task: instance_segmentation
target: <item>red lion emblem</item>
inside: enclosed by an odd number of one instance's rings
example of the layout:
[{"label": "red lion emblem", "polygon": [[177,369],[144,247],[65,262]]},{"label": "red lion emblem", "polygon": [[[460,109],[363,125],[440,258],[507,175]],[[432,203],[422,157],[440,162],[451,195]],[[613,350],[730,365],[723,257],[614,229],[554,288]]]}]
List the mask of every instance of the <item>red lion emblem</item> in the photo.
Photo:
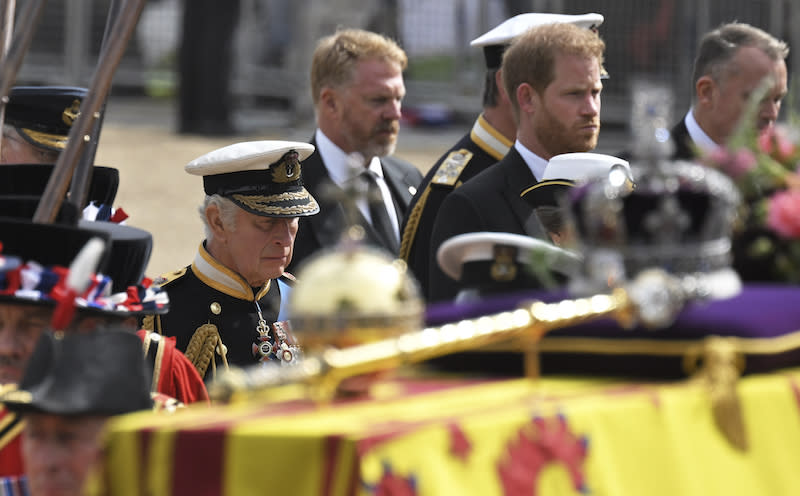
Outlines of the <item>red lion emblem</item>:
[{"label": "red lion emblem", "polygon": [[413,476],[405,477],[393,473],[391,466],[387,462],[383,462],[383,473],[380,479],[375,485],[363,484],[374,496],[417,496],[416,481]]},{"label": "red lion emblem", "polygon": [[588,440],[585,436],[578,437],[570,431],[566,419],[562,414],[548,419],[534,417],[531,423],[522,427],[507,445],[507,455],[500,460],[497,469],[502,483],[505,496],[536,495],[538,477],[545,465],[552,463],[561,463],[567,468],[576,491],[586,492],[586,487],[583,466],[587,453]]}]

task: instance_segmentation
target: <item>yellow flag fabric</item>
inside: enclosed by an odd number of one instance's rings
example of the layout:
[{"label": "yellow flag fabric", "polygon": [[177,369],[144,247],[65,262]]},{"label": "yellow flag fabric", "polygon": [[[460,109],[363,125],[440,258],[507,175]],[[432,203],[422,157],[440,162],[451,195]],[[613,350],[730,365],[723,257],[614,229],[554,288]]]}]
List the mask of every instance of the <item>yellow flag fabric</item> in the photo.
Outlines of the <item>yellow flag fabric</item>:
[{"label": "yellow flag fabric", "polygon": [[698,380],[669,383],[636,383],[610,379],[555,378],[486,381],[398,379],[375,386],[371,399],[318,405],[300,399],[266,403],[264,399],[186,411],[167,417],[146,413],[124,416],[112,421],[107,432],[104,487],[96,491],[123,496],[292,494],[297,496],[412,495],[573,495],[586,494],[623,496],[800,495],[800,369],[743,377],[736,386],[747,443],[745,450],[738,446],[718,427],[707,386]]}]

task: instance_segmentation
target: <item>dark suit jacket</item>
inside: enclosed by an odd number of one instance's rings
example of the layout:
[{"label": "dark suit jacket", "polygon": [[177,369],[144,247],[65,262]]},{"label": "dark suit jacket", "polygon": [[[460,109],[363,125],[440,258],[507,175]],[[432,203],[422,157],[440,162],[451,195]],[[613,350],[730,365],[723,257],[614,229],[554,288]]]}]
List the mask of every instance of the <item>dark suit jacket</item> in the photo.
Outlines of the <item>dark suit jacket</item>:
[{"label": "dark suit jacket", "polygon": [[[462,184],[498,161],[470,137],[468,132],[451,148],[444,153],[426,175],[421,184],[409,207],[409,212],[403,222],[401,257],[405,259],[410,269],[418,280],[427,282],[429,271],[429,265],[431,245],[431,236],[436,216],[444,200],[448,195]],[[442,164],[451,153],[459,150],[465,150],[473,154],[460,173],[455,184],[449,185],[432,183],[433,178]],[[427,287],[427,283],[422,285],[424,297],[429,297],[424,292]]]},{"label": "dark suit jacket", "polygon": [[672,159],[679,160],[691,160],[695,158],[693,146],[694,146],[692,138],[689,135],[688,131],[683,118],[671,129],[671,138],[675,145],[675,149],[673,152]]},{"label": "dark suit jacket", "polygon": [[[740,227],[733,232],[732,243],[733,266],[744,282],[785,282],[785,273],[779,266],[777,261],[791,249],[791,244],[751,219],[751,223]],[[683,119],[672,128],[672,139],[676,146],[672,159],[691,160],[696,158],[694,150],[694,143],[688,132]],[[769,250],[763,250],[753,249],[756,243],[773,247]],[[750,206],[751,211],[756,207]]]},{"label": "dark suit jacket", "polygon": [[521,197],[522,192],[537,183],[530,169],[516,149],[512,147],[507,155],[499,162],[480,173],[449,194],[445,199],[437,216],[432,230],[427,293],[430,301],[448,300],[454,298],[461,287],[440,270],[436,258],[436,253],[440,245],[448,239],[459,234],[484,231],[524,234],[539,238],[545,238],[544,232],[537,218],[534,214],[532,205]]},{"label": "dark suit jacket", "polygon": [[[346,211],[337,199],[332,199],[325,190],[328,186],[336,188],[318,151],[302,162],[302,179],[306,188],[320,205],[320,212],[316,215],[300,218],[298,232],[295,241],[292,261],[287,270],[294,274],[305,259],[322,248],[332,247],[337,244],[348,225]],[[404,218],[412,198],[423,177],[418,169],[409,163],[393,157],[383,157],[381,161],[384,177],[390,189],[395,206],[399,223]],[[383,247],[377,232],[361,213],[357,212],[357,224],[363,226],[365,233],[365,243],[372,246]],[[317,145],[312,138],[311,144]]]},{"label": "dark suit jacket", "polygon": [[[670,138],[674,145],[674,149],[670,158],[673,160],[691,160],[695,159],[694,147],[694,143],[689,134],[683,118],[672,127]],[[631,150],[624,150],[617,153],[616,156],[625,160],[631,161],[636,159]]]}]

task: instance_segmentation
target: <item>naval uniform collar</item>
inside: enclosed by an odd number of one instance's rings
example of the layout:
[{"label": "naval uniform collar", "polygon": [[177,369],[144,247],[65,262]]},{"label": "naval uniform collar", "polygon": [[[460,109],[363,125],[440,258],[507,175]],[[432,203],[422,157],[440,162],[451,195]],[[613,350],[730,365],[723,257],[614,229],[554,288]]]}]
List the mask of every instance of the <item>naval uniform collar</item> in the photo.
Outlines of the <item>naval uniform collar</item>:
[{"label": "naval uniform collar", "polygon": [[191,267],[196,276],[205,284],[223,293],[236,298],[249,301],[259,300],[265,296],[269,289],[271,284],[271,279],[265,283],[254,297],[254,291],[243,277],[220,263],[206,249],[204,243],[201,243]]},{"label": "naval uniform collar", "polygon": [[512,142],[508,139],[488,122],[482,113],[476,120],[470,134],[470,139],[474,142],[483,150],[498,161],[502,159],[507,153],[512,145]]}]

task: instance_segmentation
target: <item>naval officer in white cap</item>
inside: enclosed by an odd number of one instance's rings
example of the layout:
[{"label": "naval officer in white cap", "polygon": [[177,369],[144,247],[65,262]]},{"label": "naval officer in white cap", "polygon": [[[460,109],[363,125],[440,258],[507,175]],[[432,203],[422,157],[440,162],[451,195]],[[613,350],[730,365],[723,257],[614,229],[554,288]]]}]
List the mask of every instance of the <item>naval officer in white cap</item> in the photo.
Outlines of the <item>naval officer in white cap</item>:
[{"label": "naval officer in white cap", "polygon": [[170,291],[172,305],[169,312],[144,321],[144,325],[177,339],[177,347],[183,351],[206,379],[211,378],[218,367],[232,365],[245,366],[268,360],[291,362],[297,358],[299,349],[282,314],[293,277],[284,271],[291,261],[299,217],[313,215],[319,211],[319,205],[302,184],[301,162],[315,150],[309,143],[278,141],[255,141],[235,144],[213,151],[190,162],[185,168],[190,174],[202,176],[206,198],[200,210],[207,234],[191,265],[163,276],[156,282]]},{"label": "naval officer in white cap", "polygon": [[501,65],[503,54],[513,38],[535,26],[557,23],[571,23],[594,31],[603,23],[604,17],[596,13],[569,15],[542,13],[525,13],[510,18],[471,42],[471,46],[483,48],[486,67],[485,86],[483,95],[482,110],[471,130],[441,156],[429,171],[418,188],[403,223],[400,254],[421,284],[424,296],[429,297],[428,288],[429,265],[432,248],[430,240],[435,217],[446,196],[464,182],[503,158],[516,138],[517,126],[513,118],[511,104],[501,82]]}]

